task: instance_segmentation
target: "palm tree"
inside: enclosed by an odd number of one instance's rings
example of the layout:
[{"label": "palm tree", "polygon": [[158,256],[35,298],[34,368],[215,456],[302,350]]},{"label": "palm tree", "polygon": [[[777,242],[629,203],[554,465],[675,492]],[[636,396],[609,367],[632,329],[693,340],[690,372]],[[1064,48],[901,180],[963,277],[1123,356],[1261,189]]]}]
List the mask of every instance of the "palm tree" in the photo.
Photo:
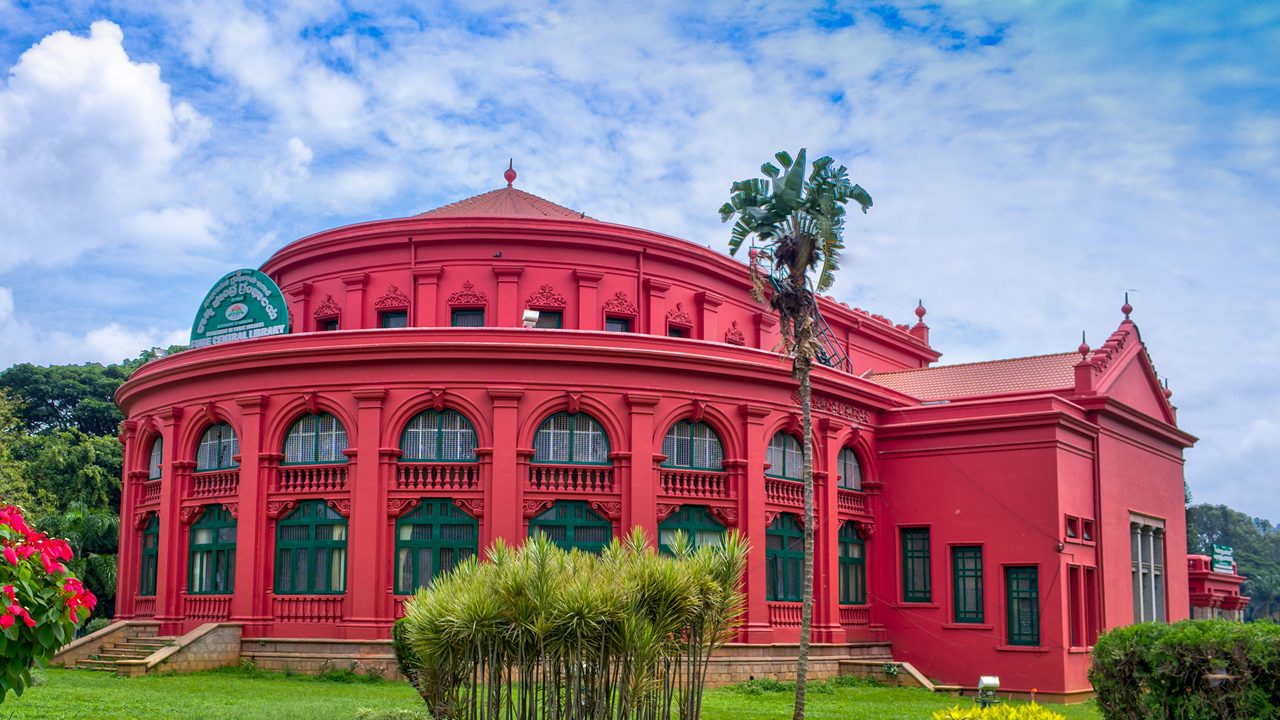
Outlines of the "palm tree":
[{"label": "palm tree", "polygon": [[[814,292],[830,288],[843,246],[842,234],[846,203],[853,199],[865,213],[872,205],[872,197],[860,186],[849,182],[845,166],[834,167],[831,157],[816,159],[806,179],[806,149],[801,149],[794,160],[786,151],[774,155],[780,167],[767,162],[760,168],[765,178],[752,178],[732,183],[729,201],[719,210],[723,222],[737,217],[730,236],[730,254],[736,254],[746,240],[751,239],[752,299],[768,305],[778,314],[782,336],[781,351],[792,357],[794,378],[799,382],[803,435],[804,531],[805,554],[803,580],[801,634],[798,654],[794,720],[804,719],[806,683],[812,612],[814,536],[814,505],[810,371],[815,359],[830,358],[823,346]],[[773,288],[766,300],[766,284]]]}]

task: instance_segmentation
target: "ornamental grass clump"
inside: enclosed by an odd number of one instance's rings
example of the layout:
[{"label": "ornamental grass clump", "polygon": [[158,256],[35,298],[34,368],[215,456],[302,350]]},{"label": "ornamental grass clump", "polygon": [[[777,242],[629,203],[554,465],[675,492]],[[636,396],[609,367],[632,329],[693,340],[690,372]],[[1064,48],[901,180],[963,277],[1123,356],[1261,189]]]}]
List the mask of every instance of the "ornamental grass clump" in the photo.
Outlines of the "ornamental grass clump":
[{"label": "ornamental grass clump", "polygon": [[0,648],[0,703],[11,689],[18,696],[32,683],[32,667],[47,661],[59,648],[73,637],[76,625],[88,617],[97,600],[63,564],[72,559],[72,552],[66,540],[50,538],[28,526],[19,507],[0,505]]},{"label": "ornamental grass clump", "polygon": [[682,532],[674,540],[672,557],[656,553],[644,531],[637,529],[624,541],[615,540],[599,555],[564,550],[540,534],[516,550],[498,540],[489,550],[486,562],[469,561],[442,576],[405,603],[405,617],[392,633],[401,669],[422,696],[434,718],[476,720],[654,720],[677,715],[688,720],[699,719],[708,663],[712,652],[729,639],[743,612],[741,586],[748,545],[735,531],[726,535],[722,546],[694,548]]}]

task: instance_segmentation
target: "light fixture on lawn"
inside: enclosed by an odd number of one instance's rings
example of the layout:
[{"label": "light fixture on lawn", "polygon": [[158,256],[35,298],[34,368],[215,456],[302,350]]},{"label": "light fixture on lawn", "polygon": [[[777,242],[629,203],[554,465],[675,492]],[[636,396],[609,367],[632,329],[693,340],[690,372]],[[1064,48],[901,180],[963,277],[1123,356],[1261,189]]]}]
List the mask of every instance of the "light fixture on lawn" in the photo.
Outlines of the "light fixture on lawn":
[{"label": "light fixture on lawn", "polygon": [[1001,684],[998,676],[980,676],[978,687],[978,692],[977,703],[982,707],[986,707],[998,703],[996,692]]}]

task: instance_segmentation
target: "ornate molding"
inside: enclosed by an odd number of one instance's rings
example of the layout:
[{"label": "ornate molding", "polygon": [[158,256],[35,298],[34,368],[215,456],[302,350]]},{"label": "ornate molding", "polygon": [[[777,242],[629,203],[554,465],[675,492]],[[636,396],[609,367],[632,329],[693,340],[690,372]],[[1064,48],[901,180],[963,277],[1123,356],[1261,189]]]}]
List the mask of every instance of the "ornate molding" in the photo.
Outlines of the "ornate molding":
[{"label": "ornate molding", "polygon": [[677,504],[661,504],[661,503],[656,506],[658,523],[665,520],[680,509],[681,505]]},{"label": "ornate molding", "polygon": [[556,292],[551,284],[543,284],[538,290],[530,295],[527,300],[527,306],[534,308],[563,308],[567,305],[564,296]]},{"label": "ornate molding", "polygon": [[135,529],[142,530],[147,523],[152,511],[135,512],[134,521]]},{"label": "ornate molding", "polygon": [[420,502],[420,498],[391,498],[387,500],[387,512],[389,516],[397,517],[417,506]]},{"label": "ornate molding", "polygon": [[675,308],[673,308],[666,313],[666,319],[668,323],[688,327],[692,327],[693,321],[691,314],[683,308],[683,303],[677,302]]},{"label": "ornate molding", "polygon": [[187,525],[194,521],[196,517],[200,515],[203,510],[203,506],[185,506],[179,509],[179,519],[182,525]]},{"label": "ornate molding", "polygon": [[470,281],[464,281],[460,290],[450,294],[447,300],[448,304],[452,306],[485,306],[488,302],[487,296],[481,291],[476,290]]},{"label": "ornate molding", "polygon": [[292,510],[296,506],[296,502],[291,500],[284,501],[269,501],[267,504],[267,514],[270,519],[278,519]]},{"label": "ornate molding", "polygon": [[226,509],[233,519],[238,519],[238,502],[231,502],[227,503],[223,503],[222,505],[224,509]]},{"label": "ornate molding", "polygon": [[484,515],[485,505],[483,498],[460,498],[453,501],[455,506],[474,516],[479,517]]},{"label": "ornate molding", "polygon": [[374,308],[380,310],[387,309],[403,309],[408,307],[410,303],[409,297],[398,289],[396,285],[389,285],[385,293],[374,301]]},{"label": "ornate molding", "polygon": [[339,317],[341,313],[341,309],[334,299],[332,295],[326,295],[325,299],[317,306],[313,313],[314,319],[325,319]]},{"label": "ornate molding", "polygon": [[603,308],[606,312],[621,315],[625,315],[634,316],[638,315],[638,307],[630,300],[625,291],[619,290],[610,298],[604,303]]},{"label": "ornate molding", "polygon": [[863,540],[870,539],[875,533],[875,527],[873,522],[858,520],[854,522],[859,535]]},{"label": "ornate molding", "polygon": [[729,344],[741,346],[745,345],[745,335],[738,327],[735,319],[725,333],[725,342]]},{"label": "ornate molding", "polygon": [[590,508],[603,515],[610,520],[616,520],[620,519],[622,511],[622,506],[621,502],[613,501],[591,501],[588,503]]},{"label": "ornate molding", "polygon": [[[862,425],[870,425],[870,414],[867,410],[855,407],[842,401],[813,394],[811,398],[811,406],[813,410],[840,416]],[[800,404],[799,391],[792,391],[790,398],[793,403]]]},{"label": "ornate molding", "polygon": [[552,507],[554,501],[550,499],[540,499],[536,500],[523,500],[523,514],[525,518],[530,518],[539,514]]},{"label": "ornate molding", "polygon": [[326,504],[345,518],[349,518],[351,513],[351,499],[332,499],[326,501]]},{"label": "ornate molding", "polygon": [[738,510],[735,508],[719,507],[711,507],[710,512],[713,516],[721,520],[721,522],[727,526],[736,527],[738,523]]},{"label": "ornate molding", "polygon": [[780,511],[769,511],[767,510],[764,515],[765,527],[767,528],[773,524],[773,522],[783,513]]}]

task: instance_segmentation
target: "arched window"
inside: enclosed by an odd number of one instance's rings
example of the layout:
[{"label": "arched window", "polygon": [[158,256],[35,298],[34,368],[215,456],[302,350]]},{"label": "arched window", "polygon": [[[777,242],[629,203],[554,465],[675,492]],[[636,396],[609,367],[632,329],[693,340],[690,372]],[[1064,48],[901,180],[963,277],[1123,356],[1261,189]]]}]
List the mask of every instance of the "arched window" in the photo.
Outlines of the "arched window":
[{"label": "arched window", "polygon": [[673,425],[664,437],[662,453],[668,457],[663,466],[670,467],[723,471],[723,451],[720,439],[713,429],[703,422],[680,421]]},{"label": "arched window", "polygon": [[577,548],[587,552],[598,553],[612,540],[612,524],[592,511],[584,501],[558,501],[548,510],[530,520],[529,535],[541,533],[566,550]]},{"label": "arched window", "polygon": [[198,449],[196,471],[221,470],[235,468],[240,465],[232,458],[239,454],[238,439],[230,425],[226,423],[219,423],[208,428],[202,436]]},{"label": "arched window", "polygon": [[766,531],[766,599],[772,601],[802,601],[802,575],[804,559],[804,547],[803,532],[794,515],[788,514],[780,514]]},{"label": "arched window", "polygon": [[399,594],[411,594],[418,588],[427,586],[433,577],[449,570],[462,561],[478,553],[478,524],[476,519],[459,509],[448,499],[423,499],[419,506],[400,518],[396,524],[396,572],[395,591]]},{"label": "arched window", "polygon": [[558,413],[547,418],[539,427],[535,436],[533,462],[542,463],[583,464],[608,464],[609,445],[607,437],[599,423],[587,414]]},{"label": "arched window", "polygon": [[291,514],[278,523],[274,591],[278,594],[340,594],[345,591],[347,522],[343,517],[334,511],[322,500],[303,501]]},{"label": "arched window", "polygon": [[141,546],[139,596],[155,596],[158,561],[159,520],[158,514],[152,514],[143,530]]},{"label": "arched window", "polygon": [[842,448],[838,455],[838,468],[839,476],[838,487],[854,490],[861,490],[862,484],[862,470],[856,454],[851,448]]},{"label": "arched window", "polygon": [[785,432],[779,432],[773,436],[769,444],[767,452],[767,460],[771,467],[766,471],[767,476],[801,481],[803,457],[800,442],[793,436]]},{"label": "arched window", "polygon": [[347,449],[348,444],[346,430],[335,417],[328,413],[304,415],[292,426],[286,437],[284,447],[284,464],[322,464],[345,463],[347,459],[343,451]]},{"label": "arched window", "polygon": [[152,443],[150,451],[148,471],[148,480],[154,480],[160,479],[162,474],[163,446],[163,438],[157,437]]},{"label": "arched window", "polygon": [[840,527],[838,532],[839,568],[839,603],[844,604],[866,604],[865,546],[853,522],[845,522]]},{"label": "arched window", "polygon": [[725,530],[724,526],[714,519],[705,507],[694,505],[685,505],[659,524],[659,550],[671,554],[676,532],[684,531],[692,544],[697,547],[722,545]]},{"label": "arched window", "polygon": [[236,523],[227,509],[221,505],[209,505],[205,510],[198,521],[192,525],[190,532],[189,565],[189,578],[188,591],[193,594],[231,594],[234,588],[235,563]]},{"label": "arched window", "polygon": [[477,460],[476,453],[477,441],[473,426],[462,414],[454,410],[445,410],[441,412],[431,410],[419,414],[409,421],[401,437],[401,460],[411,462],[473,462]]}]

